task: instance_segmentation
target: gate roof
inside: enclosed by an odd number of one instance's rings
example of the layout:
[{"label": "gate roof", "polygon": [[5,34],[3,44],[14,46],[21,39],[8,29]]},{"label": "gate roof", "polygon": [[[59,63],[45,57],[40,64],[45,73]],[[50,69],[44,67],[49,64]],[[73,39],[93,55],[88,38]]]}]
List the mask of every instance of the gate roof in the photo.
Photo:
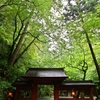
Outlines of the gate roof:
[{"label": "gate roof", "polygon": [[58,82],[62,81],[61,82],[65,79],[68,78],[66,74],[65,73],[63,68],[29,68],[25,74],[26,75],[21,76],[25,79],[32,80],[36,82],[37,81],[39,83],[47,83],[47,82],[51,83],[54,82],[52,83],[56,82],[60,81]]},{"label": "gate roof", "polygon": [[67,77],[63,69],[64,68],[29,68],[25,74],[26,75],[23,75],[24,78],[33,77],[65,77],[66,78]]}]

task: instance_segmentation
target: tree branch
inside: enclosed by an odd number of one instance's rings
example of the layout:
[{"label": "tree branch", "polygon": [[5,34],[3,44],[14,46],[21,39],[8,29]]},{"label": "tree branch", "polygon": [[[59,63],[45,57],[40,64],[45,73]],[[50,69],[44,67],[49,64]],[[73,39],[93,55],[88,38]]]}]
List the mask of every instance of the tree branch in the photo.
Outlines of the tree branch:
[{"label": "tree branch", "polygon": [[2,9],[10,4],[11,0],[7,0],[4,4],[0,6],[0,11],[2,11]]},{"label": "tree branch", "polygon": [[28,49],[31,45],[33,42],[34,44],[34,41],[41,35],[39,34],[38,33],[37,37],[34,38],[28,45],[19,55],[16,59],[14,65],[22,56]]},{"label": "tree branch", "polygon": [[[11,66],[13,66],[16,59],[20,50],[22,43],[22,42],[24,38],[25,34],[23,34],[22,34],[20,38],[14,51],[8,63],[8,67]],[[29,23],[30,22],[27,22],[23,31],[23,33],[25,33],[27,30]]]}]

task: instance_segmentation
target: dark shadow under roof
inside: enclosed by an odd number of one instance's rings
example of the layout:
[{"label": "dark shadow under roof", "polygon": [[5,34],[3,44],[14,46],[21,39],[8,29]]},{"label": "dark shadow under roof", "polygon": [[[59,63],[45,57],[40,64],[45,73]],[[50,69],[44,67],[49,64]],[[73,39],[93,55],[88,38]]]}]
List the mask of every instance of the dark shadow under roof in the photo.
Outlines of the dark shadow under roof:
[{"label": "dark shadow under roof", "polygon": [[87,80],[83,81],[67,81],[62,83],[61,85],[68,86],[94,86],[95,85],[92,80]]},{"label": "dark shadow under roof", "polygon": [[32,81],[26,80],[17,80],[11,85],[16,86],[27,86],[25,87],[30,86],[31,87],[33,83]]},{"label": "dark shadow under roof", "polygon": [[54,78],[52,77],[56,78],[55,77],[59,78],[57,77],[63,78],[67,78],[67,77],[63,69],[64,68],[29,68],[25,74],[25,75],[22,76],[25,78],[29,78],[27,77],[32,78],[41,78],[45,77],[45,78],[49,77]]}]

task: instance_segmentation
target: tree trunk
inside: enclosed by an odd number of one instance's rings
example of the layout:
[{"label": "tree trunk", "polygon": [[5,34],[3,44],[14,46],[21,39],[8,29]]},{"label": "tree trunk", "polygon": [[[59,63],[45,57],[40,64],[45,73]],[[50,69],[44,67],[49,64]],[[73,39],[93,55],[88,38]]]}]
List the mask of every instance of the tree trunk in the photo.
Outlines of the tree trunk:
[{"label": "tree trunk", "polygon": [[100,82],[100,68],[97,61],[96,57],[94,52],[89,38],[88,33],[84,30],[86,36],[87,42],[89,46],[93,60],[96,67],[97,72],[99,80]]},{"label": "tree trunk", "polygon": [[30,22],[27,22],[24,29],[22,36],[21,36],[17,45],[13,53],[12,54],[8,63],[8,67],[10,66],[14,66],[13,65],[17,57],[21,47],[23,40],[25,36],[25,31],[26,33],[29,23]]}]

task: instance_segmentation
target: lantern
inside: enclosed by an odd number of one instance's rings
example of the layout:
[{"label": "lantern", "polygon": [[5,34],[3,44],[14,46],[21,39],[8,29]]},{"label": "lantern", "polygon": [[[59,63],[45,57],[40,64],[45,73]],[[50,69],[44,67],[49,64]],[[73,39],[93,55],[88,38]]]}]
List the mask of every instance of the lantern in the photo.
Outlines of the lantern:
[{"label": "lantern", "polygon": [[10,91],[9,90],[7,94],[8,100],[9,100],[13,97],[13,93]]},{"label": "lantern", "polygon": [[72,95],[75,99],[76,95],[76,93],[73,89],[72,91]]}]

